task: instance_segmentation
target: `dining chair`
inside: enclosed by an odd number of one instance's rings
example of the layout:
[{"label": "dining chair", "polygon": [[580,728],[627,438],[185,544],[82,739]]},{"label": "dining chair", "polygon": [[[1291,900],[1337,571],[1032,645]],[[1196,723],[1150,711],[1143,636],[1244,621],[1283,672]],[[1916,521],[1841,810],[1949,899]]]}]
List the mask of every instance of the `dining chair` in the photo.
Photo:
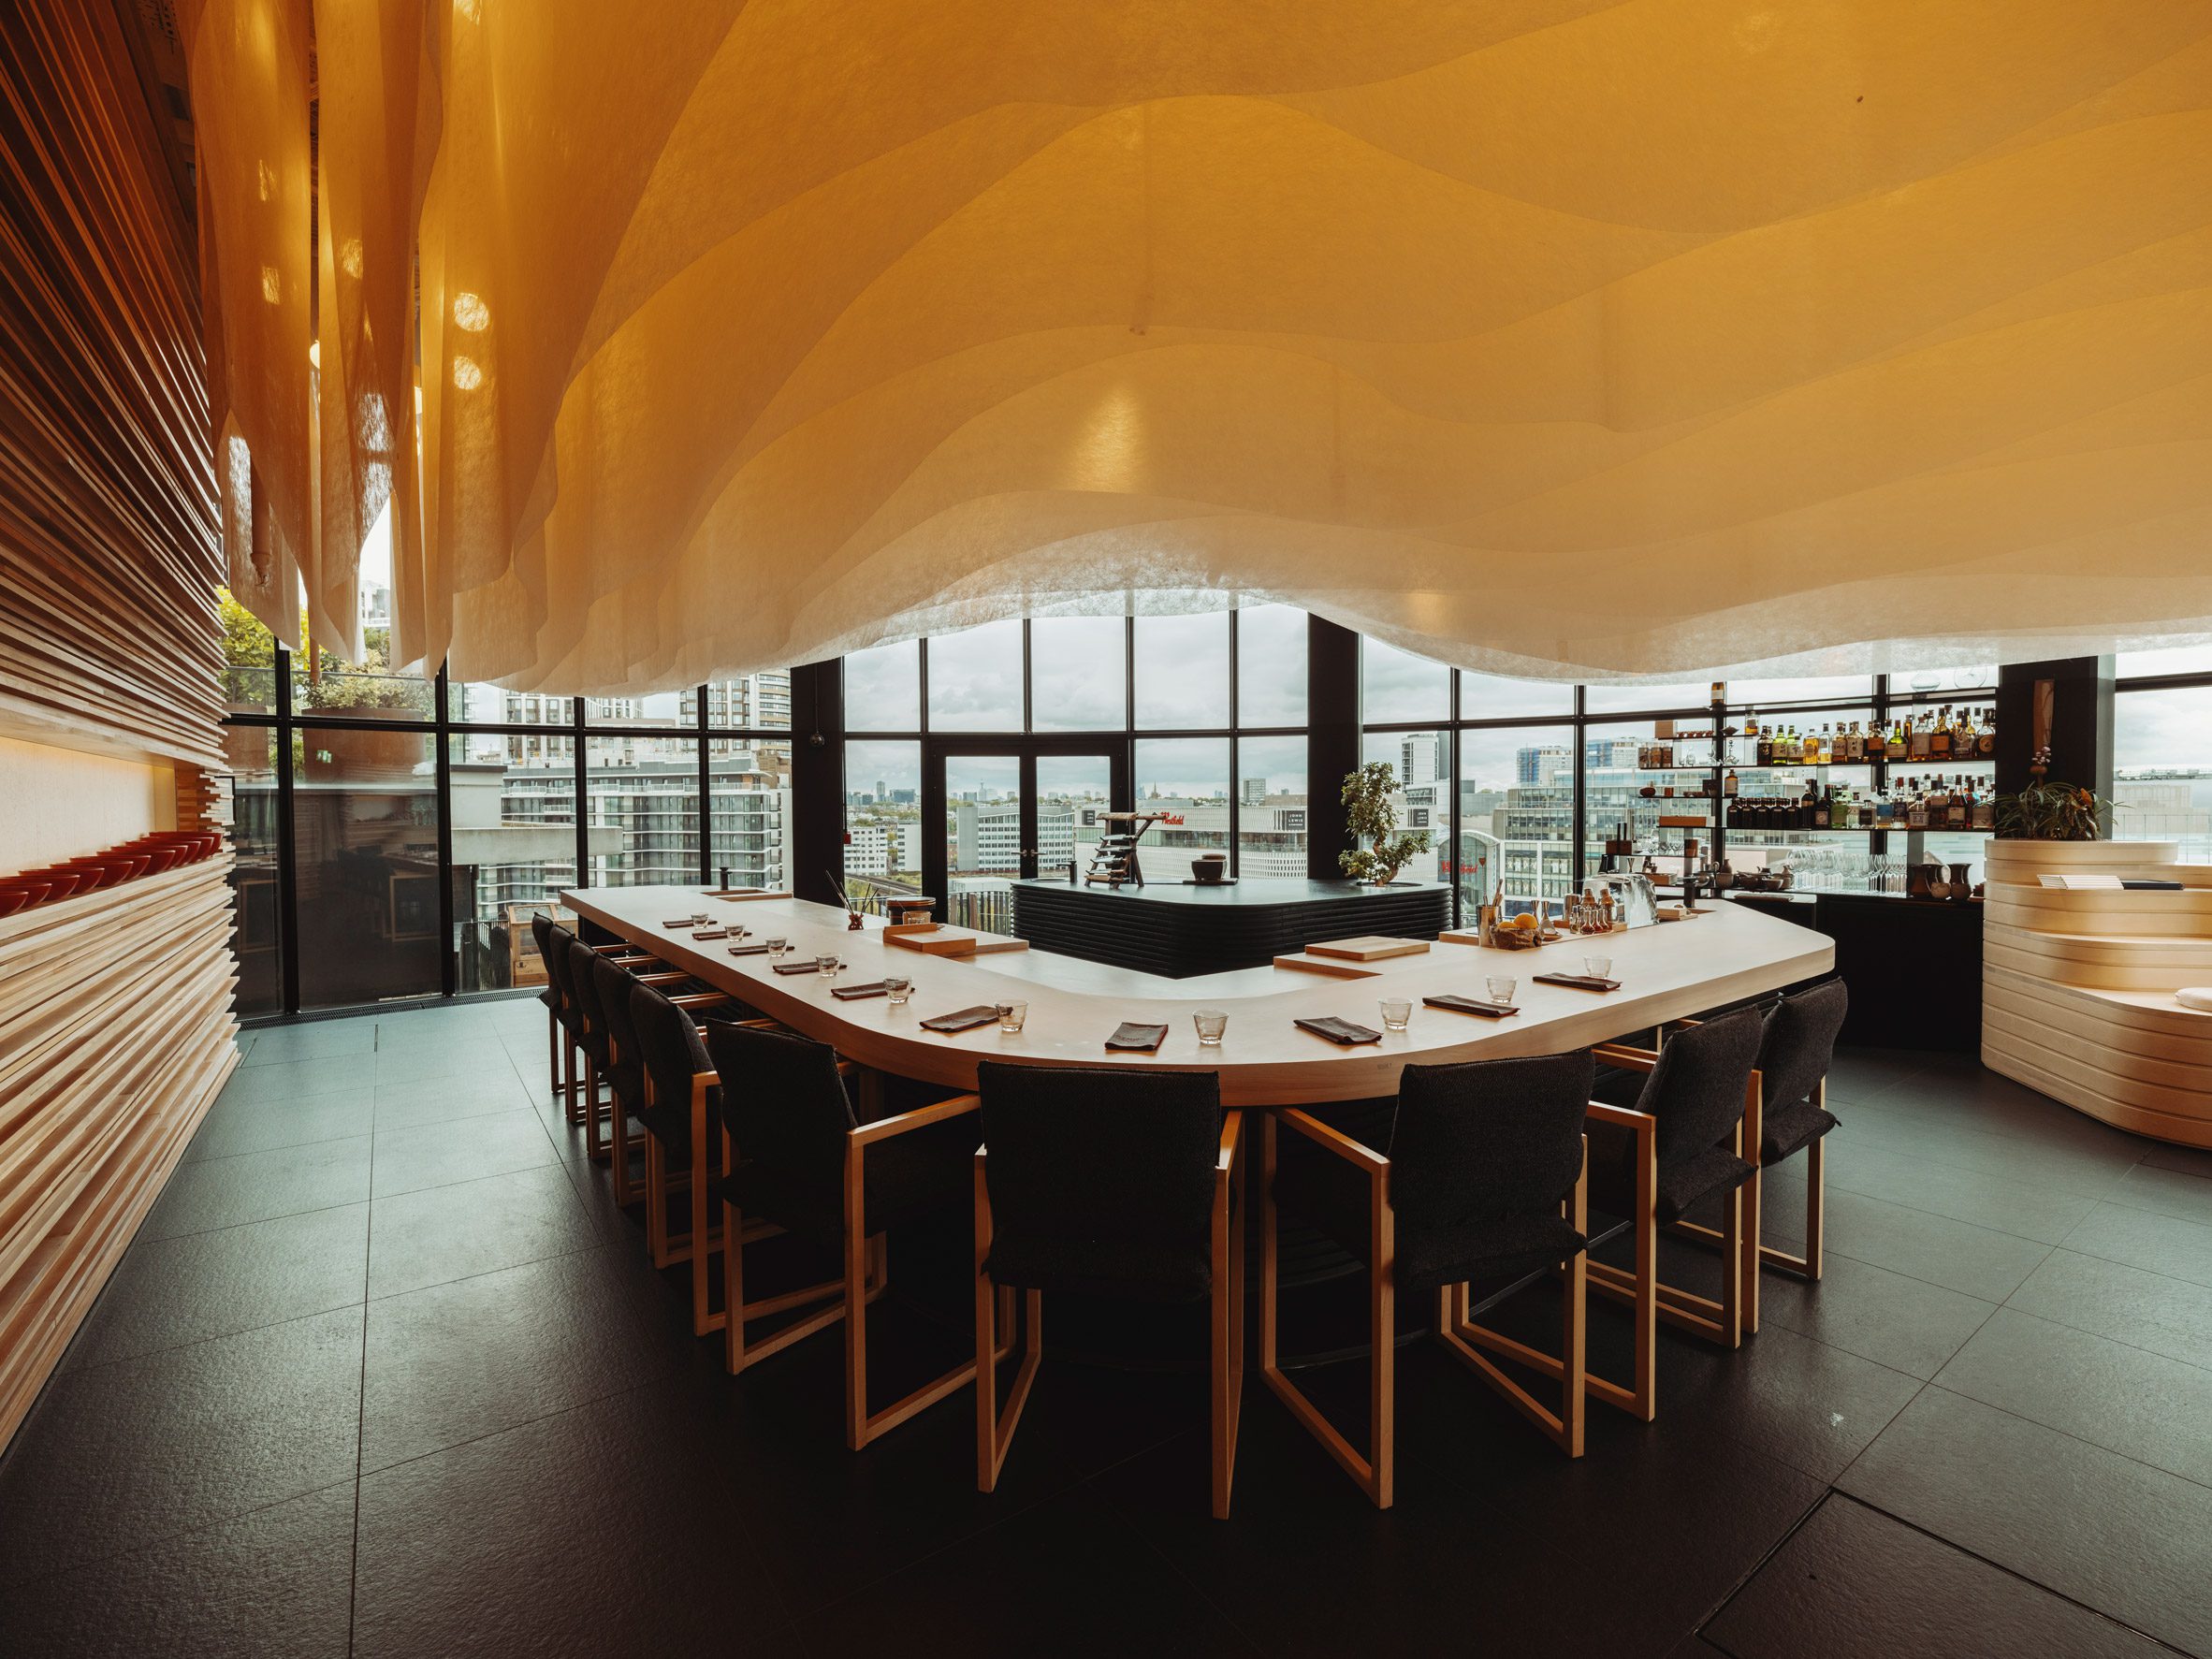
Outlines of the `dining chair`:
[{"label": "dining chair", "polygon": [[[1437,1340],[1571,1457],[1583,1455],[1587,1115],[1595,1070],[1588,1050],[1562,1055],[1405,1067],[1388,1111],[1357,1118],[1362,1139],[1295,1109],[1266,1113],[1261,1124],[1261,1236],[1260,1368],[1269,1387],[1380,1508],[1394,1498],[1394,1367],[1398,1294],[1434,1294]],[[1283,1371],[1278,1361],[1278,1217],[1283,1210],[1317,1228],[1366,1267],[1369,1286],[1370,1413],[1364,1457]],[[1564,1271],[1560,1352],[1550,1356],[1474,1322],[1471,1285],[1500,1285],[1494,1302],[1550,1275]],[[1557,1408],[1546,1405],[1489,1359],[1489,1353],[1517,1361],[1559,1384]],[[1301,1137],[1278,1161],[1281,1131]]]},{"label": "dining chair", "polygon": [[568,942],[573,937],[542,910],[531,916],[531,925],[535,947],[547,982],[537,996],[547,1013],[549,1066],[549,1090],[557,1100],[566,1100],[570,1123],[577,1121],[576,1106],[564,1082],[561,1061],[560,1014]]},{"label": "dining chair", "polygon": [[[1684,1029],[1655,1051],[1599,1043],[1594,1058],[1617,1070],[1598,1084],[1589,1109],[1589,1202],[1606,1214],[1631,1221],[1635,1252],[1633,1271],[1592,1259],[1588,1267],[1589,1289],[1633,1307],[1633,1374],[1627,1386],[1590,1374],[1585,1380],[1589,1393],[1646,1421],[1655,1415],[1655,1326],[1659,1317],[1731,1349],[1741,1342],[1743,1188],[1752,1181],[1760,1132],[1760,1095],[1755,1066],[1764,1027],[1756,1010],[1745,1009]],[[1716,1302],[1658,1279],[1657,1230],[1716,1200],[1722,1206],[1722,1287]]]},{"label": "dining chair", "polygon": [[[1783,998],[1767,1013],[1757,1066],[1760,1082],[1761,1123],[1757,1159],[1760,1172],[1748,1190],[1743,1256],[1745,1329],[1755,1332],[1758,1322],[1757,1267],[1771,1267],[1812,1282],[1821,1278],[1825,1186],[1825,1138],[1840,1122],[1827,1109],[1826,1086],[1837,1041],[1849,1010],[1846,983],[1838,977]],[[1765,1174],[1800,1151],[1807,1155],[1803,1257],[1763,1244]],[[1675,1230],[1709,1242],[1720,1242],[1720,1231],[1703,1224],[1681,1221]]]},{"label": "dining chair", "polygon": [[[694,1258],[694,1328],[725,1332],[725,1367],[735,1375],[840,1318],[845,1328],[845,1439],[854,1451],[974,1380],[976,1365],[968,1359],[881,1409],[870,1408],[866,1309],[888,1286],[888,1234],[926,1215],[958,1210],[968,1201],[978,1097],[968,1093],[870,1121],[860,1121],[852,1088],[857,1073],[828,1046],[791,1032],[746,1024],[710,1022],[703,1044],[715,1082],[693,1078],[692,1166],[711,1172],[693,1191],[692,1231],[705,1234],[710,1201],[720,1202],[725,1297],[720,1314],[708,1307],[706,1280]],[[744,1247],[764,1222],[835,1252],[843,1264],[840,1280],[748,1302],[745,1293]],[[757,1341],[748,1341],[748,1324],[827,1296],[837,1300]]]},{"label": "dining chair", "polygon": [[[1243,1381],[1243,1247],[1231,1233],[1232,1194],[1244,1180],[1239,1113],[1222,1111],[1215,1073],[1052,1068],[985,1062],[978,1066],[983,1140],[974,1157],[977,1460],[979,1491],[994,1491],[1041,1359],[1041,1298],[1049,1291],[1159,1303],[1209,1303],[1212,1511],[1225,1519],[1230,1509]],[[996,1374],[1003,1322],[1011,1337],[1013,1289],[1024,1292],[1024,1355],[1003,1407],[998,1401]]]}]

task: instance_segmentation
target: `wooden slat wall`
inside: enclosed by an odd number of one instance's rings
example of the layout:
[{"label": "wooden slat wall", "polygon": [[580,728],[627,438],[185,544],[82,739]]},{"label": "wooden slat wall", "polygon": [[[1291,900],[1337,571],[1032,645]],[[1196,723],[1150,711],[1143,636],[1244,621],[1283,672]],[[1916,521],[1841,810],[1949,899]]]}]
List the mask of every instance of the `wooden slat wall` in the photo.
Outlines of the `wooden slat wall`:
[{"label": "wooden slat wall", "polygon": [[[209,822],[222,758],[218,542],[198,331],[196,251],[112,0],[7,0],[0,6],[0,734],[61,748],[108,752],[174,770],[179,824]],[[0,919],[0,1445],[10,1437],[236,1062],[228,862],[218,859]],[[0,873],[20,865],[0,846]]]}]

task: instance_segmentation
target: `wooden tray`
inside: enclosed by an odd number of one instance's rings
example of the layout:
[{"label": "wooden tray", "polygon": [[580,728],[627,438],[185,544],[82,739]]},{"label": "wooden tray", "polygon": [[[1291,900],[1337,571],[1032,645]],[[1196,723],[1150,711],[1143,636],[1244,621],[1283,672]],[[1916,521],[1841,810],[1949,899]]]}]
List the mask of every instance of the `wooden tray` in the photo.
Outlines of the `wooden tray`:
[{"label": "wooden tray", "polygon": [[1304,950],[1307,954],[1363,962],[1430,952],[1431,942],[1427,940],[1382,936],[1359,936],[1351,938],[1308,943]]}]

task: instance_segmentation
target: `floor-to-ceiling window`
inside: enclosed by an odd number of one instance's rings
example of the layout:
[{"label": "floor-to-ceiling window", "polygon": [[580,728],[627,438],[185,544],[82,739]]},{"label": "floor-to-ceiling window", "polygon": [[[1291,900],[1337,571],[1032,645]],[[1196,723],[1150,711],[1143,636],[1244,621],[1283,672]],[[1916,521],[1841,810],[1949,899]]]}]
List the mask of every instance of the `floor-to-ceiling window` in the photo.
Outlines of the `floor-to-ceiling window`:
[{"label": "floor-to-ceiling window", "polygon": [[2116,661],[2115,740],[2112,829],[2116,839],[2176,842],[2185,862],[2212,862],[2212,645],[2120,654]]}]

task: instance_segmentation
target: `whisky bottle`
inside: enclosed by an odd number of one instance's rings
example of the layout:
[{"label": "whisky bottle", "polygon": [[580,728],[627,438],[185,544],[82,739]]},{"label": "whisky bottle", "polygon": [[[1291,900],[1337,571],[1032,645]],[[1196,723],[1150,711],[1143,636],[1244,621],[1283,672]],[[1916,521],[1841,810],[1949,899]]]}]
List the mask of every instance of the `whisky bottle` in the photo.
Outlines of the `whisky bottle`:
[{"label": "whisky bottle", "polygon": [[1885,746],[1885,757],[1890,760],[1900,760],[1908,757],[1908,746],[1904,732],[1903,722],[1900,719],[1893,724]]},{"label": "whisky bottle", "polygon": [[1756,766],[1763,768],[1772,764],[1773,752],[1773,742],[1770,730],[1762,726],[1758,731],[1755,742],[1754,753]]},{"label": "whisky bottle", "polygon": [[1995,741],[1993,711],[1989,711],[1989,717],[1981,722],[1975,735],[1976,754],[1978,758],[1987,759],[1993,757]]},{"label": "whisky bottle", "polygon": [[1723,793],[1724,796],[1732,798],[1737,797],[1739,792],[1739,778],[1736,770],[1732,767],[1726,772],[1724,781]]},{"label": "whisky bottle", "polygon": [[1952,748],[1951,709],[1946,706],[1941,711],[1930,728],[1928,735],[1928,752],[1931,758],[1943,759],[1949,756]]}]

